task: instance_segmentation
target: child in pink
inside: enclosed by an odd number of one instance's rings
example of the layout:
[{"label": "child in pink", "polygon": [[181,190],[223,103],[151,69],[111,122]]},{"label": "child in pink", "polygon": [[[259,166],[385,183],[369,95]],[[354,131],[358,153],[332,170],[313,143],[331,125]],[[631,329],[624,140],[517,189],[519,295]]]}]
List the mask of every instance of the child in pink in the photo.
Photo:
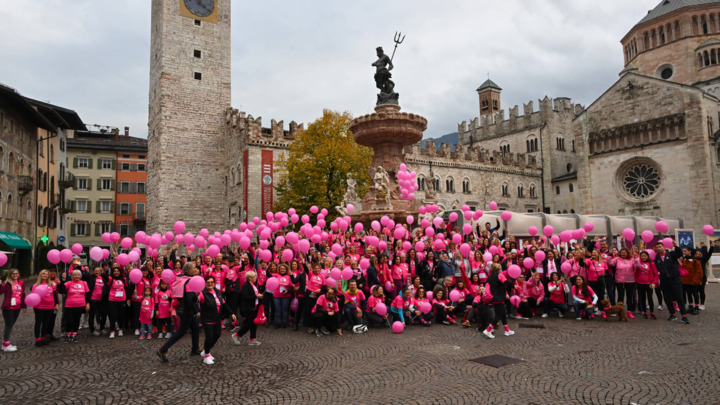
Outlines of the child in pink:
[{"label": "child in pink", "polygon": [[151,287],[147,286],[144,290],[140,303],[140,309],[139,320],[141,325],[140,330],[140,340],[147,338],[149,341],[152,337],[152,322],[155,306]]},{"label": "child in pink", "polygon": [[169,338],[174,330],[171,315],[172,311],[172,295],[168,285],[166,282],[161,280],[155,293],[154,299],[155,307],[156,324],[159,332],[158,338],[163,338],[163,325],[165,328],[165,339]]}]

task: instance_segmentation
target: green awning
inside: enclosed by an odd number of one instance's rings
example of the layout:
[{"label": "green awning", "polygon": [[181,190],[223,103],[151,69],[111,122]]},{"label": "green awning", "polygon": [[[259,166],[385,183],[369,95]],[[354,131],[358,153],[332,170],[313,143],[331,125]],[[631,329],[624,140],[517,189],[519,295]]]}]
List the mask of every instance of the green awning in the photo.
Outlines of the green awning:
[{"label": "green awning", "polygon": [[6,244],[9,248],[14,249],[32,249],[32,246],[17,234],[8,232],[0,232],[0,241]]}]

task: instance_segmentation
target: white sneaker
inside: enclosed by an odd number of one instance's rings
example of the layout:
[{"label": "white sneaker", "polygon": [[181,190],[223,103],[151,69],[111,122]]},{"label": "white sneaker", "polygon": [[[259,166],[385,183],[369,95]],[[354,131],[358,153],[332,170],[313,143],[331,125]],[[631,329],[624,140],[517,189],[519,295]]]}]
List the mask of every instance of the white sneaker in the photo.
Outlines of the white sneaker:
[{"label": "white sneaker", "polygon": [[158,332],[158,337],[156,338],[161,339],[163,338],[163,334],[161,331],[159,334]]},{"label": "white sneaker", "polygon": [[703,304],[702,303],[699,307],[700,310],[705,310],[705,305]]},{"label": "white sneaker", "polygon": [[91,334],[96,337],[100,336],[100,332],[96,330],[97,331],[95,331]]},{"label": "white sneaker", "polygon": [[547,318],[548,316],[548,314],[547,313],[543,313],[541,316],[541,318]]},{"label": "white sneaker", "polygon": [[211,365],[214,364],[214,360],[209,356],[205,357],[204,356],[203,363],[207,365]]},{"label": "white sneaker", "polygon": [[563,312],[562,314],[559,310],[558,312],[558,316],[559,318],[563,318],[564,317]]},{"label": "white sneaker", "polygon": [[511,336],[515,334],[515,332],[511,330],[507,330],[509,331],[505,331],[504,334],[506,336]]},{"label": "white sneaker", "polygon": [[117,336],[119,337],[123,337],[123,331],[124,330],[120,329],[119,328]]},{"label": "white sneaker", "polygon": [[240,337],[236,334],[232,332],[231,337],[235,345],[240,345],[241,343]]},{"label": "white sneaker", "polygon": [[489,331],[487,329],[483,331],[483,333],[486,337],[490,339],[494,339],[494,335]]},{"label": "white sneaker", "polygon": [[169,339],[171,337],[171,333],[169,332],[168,331],[165,335],[165,339]]},{"label": "white sneaker", "polygon": [[576,319],[577,321],[581,321],[582,318],[581,317],[577,317]]},{"label": "white sneaker", "polygon": [[17,349],[14,345],[4,346],[3,344],[2,349],[5,352],[13,352],[17,351]]},{"label": "white sneaker", "polygon": [[114,339],[115,337],[115,331],[111,331],[109,337],[110,339]]},{"label": "white sneaker", "polygon": [[87,329],[89,329],[89,325],[88,322],[84,322],[86,323],[83,323],[82,328]]},{"label": "white sneaker", "polygon": [[141,330],[137,329],[134,331],[135,336],[139,336],[140,335],[140,331]]},{"label": "white sneaker", "polygon": [[514,319],[519,320],[528,320],[529,318],[524,317],[520,315],[516,315],[514,318]]},{"label": "white sneaker", "polygon": [[658,305],[657,308],[657,309],[661,311],[662,309],[663,311],[663,306],[662,305]]},{"label": "white sneaker", "polygon": [[202,350],[200,355],[204,358],[209,358],[214,361],[214,356],[211,356],[213,355],[208,353],[207,356],[204,350]]},{"label": "white sneaker", "polygon": [[261,345],[261,342],[257,340],[254,340],[248,343],[250,344],[248,345],[252,346],[256,346]]}]

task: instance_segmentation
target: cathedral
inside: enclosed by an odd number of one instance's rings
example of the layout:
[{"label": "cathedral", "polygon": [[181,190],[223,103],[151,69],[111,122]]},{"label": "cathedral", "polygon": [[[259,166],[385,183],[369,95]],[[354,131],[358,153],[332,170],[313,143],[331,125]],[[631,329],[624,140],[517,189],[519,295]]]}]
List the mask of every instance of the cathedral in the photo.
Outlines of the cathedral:
[{"label": "cathedral", "polygon": [[[417,202],[438,204],[445,211],[457,209],[464,205],[483,210],[492,199],[503,210],[559,214],[592,213],[619,216],[649,216],[685,218],[685,227],[698,229],[706,223],[718,225],[720,211],[720,1],[694,0],[663,0],[636,24],[621,41],[625,62],[617,82],[585,108],[566,97],[545,98],[522,105],[509,108],[507,117],[501,102],[501,88],[489,79],[478,87],[479,116],[458,125],[458,143],[454,146],[430,142],[408,146],[404,151],[408,169],[418,172]],[[189,229],[225,229],[271,210],[276,199],[274,162],[285,153],[302,124],[272,120],[266,128],[261,119],[233,109],[230,103],[230,0],[217,0],[201,3],[153,0],[148,135],[149,148],[148,209],[148,231],[170,230],[175,220],[183,218]]]}]

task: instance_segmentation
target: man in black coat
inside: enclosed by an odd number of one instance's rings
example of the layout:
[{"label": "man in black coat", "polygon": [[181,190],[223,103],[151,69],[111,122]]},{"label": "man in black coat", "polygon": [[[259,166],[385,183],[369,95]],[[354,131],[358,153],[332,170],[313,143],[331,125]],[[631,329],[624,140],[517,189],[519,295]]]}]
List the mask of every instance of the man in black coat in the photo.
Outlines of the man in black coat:
[{"label": "man in black coat", "polygon": [[673,301],[677,304],[681,313],[681,322],[685,324],[690,324],[686,315],[686,311],[680,274],[678,266],[678,261],[682,256],[682,251],[675,242],[673,250],[666,250],[663,244],[658,242],[655,247],[656,256],[654,262],[657,268],[659,274],[660,284],[667,307],[670,312],[669,321],[677,320],[675,313],[675,307]]},{"label": "man in black coat", "polygon": [[191,355],[200,355],[199,344],[199,335],[200,329],[199,320],[200,312],[198,302],[198,294],[188,290],[188,285],[190,278],[198,274],[198,270],[195,266],[195,262],[187,262],[183,268],[184,274],[188,277],[184,279],[180,278],[175,282],[183,282],[183,292],[182,301],[177,309],[177,313],[180,318],[180,323],[178,328],[166,342],[158,351],[157,354],[163,362],[167,362],[167,352],[169,348],[182,338],[189,328],[191,331]]}]

